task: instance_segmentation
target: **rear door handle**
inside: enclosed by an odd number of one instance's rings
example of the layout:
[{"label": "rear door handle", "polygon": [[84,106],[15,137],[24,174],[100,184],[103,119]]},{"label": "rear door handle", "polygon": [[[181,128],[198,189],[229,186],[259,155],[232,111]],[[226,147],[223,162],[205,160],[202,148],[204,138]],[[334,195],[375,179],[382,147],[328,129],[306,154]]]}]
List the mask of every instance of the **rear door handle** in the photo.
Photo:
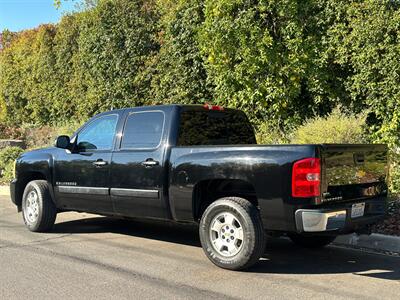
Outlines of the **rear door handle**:
[{"label": "rear door handle", "polygon": [[159,162],[152,159],[147,159],[147,160],[142,162],[141,164],[147,167],[149,167],[159,165]]},{"label": "rear door handle", "polygon": [[101,159],[98,160],[94,162],[93,161],[93,165],[97,166],[95,167],[100,167],[104,166],[108,164],[107,162]]}]

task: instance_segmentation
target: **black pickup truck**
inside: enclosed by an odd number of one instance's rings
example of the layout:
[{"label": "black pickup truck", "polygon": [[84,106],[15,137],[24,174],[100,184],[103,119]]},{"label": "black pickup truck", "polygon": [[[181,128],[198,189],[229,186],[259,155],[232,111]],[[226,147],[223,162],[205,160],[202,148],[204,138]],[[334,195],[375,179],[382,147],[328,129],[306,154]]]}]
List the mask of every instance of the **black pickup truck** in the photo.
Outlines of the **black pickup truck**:
[{"label": "black pickup truck", "polygon": [[386,214],[387,149],[385,145],[257,145],[252,126],[242,111],[209,105],[166,105],[123,109],[102,113],[92,118],[71,137],[59,136],[54,147],[23,153],[16,161],[15,179],[11,182],[11,198],[22,213],[25,224],[32,231],[50,231],[58,213],[68,211],[87,212],[116,217],[147,218],[199,223],[199,230],[202,247],[210,260],[220,267],[237,270],[252,266],[263,254],[267,235],[287,236],[294,242],[306,247],[321,247],[331,243],[338,234],[363,231]]}]

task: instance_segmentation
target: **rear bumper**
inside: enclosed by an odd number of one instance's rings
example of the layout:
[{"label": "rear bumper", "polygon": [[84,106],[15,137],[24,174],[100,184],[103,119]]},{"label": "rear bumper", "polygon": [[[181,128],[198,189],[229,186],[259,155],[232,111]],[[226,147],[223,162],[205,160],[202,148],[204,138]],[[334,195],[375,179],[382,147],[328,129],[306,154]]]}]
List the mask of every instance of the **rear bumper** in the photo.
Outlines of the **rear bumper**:
[{"label": "rear bumper", "polygon": [[[296,210],[295,215],[296,230],[300,233],[307,233],[322,232],[340,234],[348,233],[361,230],[368,226],[377,222],[385,217],[387,210],[386,197],[371,199],[349,203],[339,203],[328,207],[312,209],[300,209]],[[364,215],[353,219],[351,216],[352,205],[356,203],[365,203]]]}]

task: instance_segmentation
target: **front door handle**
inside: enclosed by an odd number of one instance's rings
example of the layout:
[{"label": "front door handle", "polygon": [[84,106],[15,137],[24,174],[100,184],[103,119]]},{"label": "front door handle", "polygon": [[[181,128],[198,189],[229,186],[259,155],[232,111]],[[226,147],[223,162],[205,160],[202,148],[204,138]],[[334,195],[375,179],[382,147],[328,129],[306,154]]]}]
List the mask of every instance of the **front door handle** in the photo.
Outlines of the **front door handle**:
[{"label": "front door handle", "polygon": [[159,165],[159,162],[152,159],[147,159],[147,160],[142,162],[141,164],[147,167],[149,167]]},{"label": "front door handle", "polygon": [[93,161],[93,165],[97,166],[95,167],[100,167],[104,166],[108,164],[107,162],[101,159],[98,160],[94,162]]}]

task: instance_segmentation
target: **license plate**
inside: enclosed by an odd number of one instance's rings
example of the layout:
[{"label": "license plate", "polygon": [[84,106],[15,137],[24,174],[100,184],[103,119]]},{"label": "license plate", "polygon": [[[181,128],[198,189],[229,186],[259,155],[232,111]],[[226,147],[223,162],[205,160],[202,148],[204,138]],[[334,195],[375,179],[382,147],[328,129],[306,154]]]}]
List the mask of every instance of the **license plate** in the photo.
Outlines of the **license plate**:
[{"label": "license plate", "polygon": [[357,203],[352,205],[351,214],[351,218],[355,218],[360,217],[364,215],[365,203]]}]

